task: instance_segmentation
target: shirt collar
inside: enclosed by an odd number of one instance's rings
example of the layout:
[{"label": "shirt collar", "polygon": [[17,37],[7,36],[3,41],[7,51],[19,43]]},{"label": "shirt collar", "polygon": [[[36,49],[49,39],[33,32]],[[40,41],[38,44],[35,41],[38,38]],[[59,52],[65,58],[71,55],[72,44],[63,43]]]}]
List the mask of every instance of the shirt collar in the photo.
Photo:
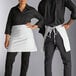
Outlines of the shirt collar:
[{"label": "shirt collar", "polygon": [[[29,9],[29,5],[27,3],[26,6],[24,9],[25,10]],[[20,9],[18,8],[19,4],[18,3],[16,6],[17,9]]]}]

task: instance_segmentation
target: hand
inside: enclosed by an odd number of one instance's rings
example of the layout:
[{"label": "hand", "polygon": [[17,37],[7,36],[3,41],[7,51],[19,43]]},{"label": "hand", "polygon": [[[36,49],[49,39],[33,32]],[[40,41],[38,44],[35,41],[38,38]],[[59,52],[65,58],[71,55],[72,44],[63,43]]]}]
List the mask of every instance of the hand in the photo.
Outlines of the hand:
[{"label": "hand", "polygon": [[5,40],[5,45],[4,43],[5,47],[6,48],[7,48],[9,44],[9,41],[7,40]]},{"label": "hand", "polygon": [[74,20],[72,19],[71,19],[66,23],[64,25],[65,29],[69,29],[72,24]]},{"label": "hand", "polygon": [[28,28],[35,29],[39,27],[36,25],[32,25],[31,23],[27,23],[26,25]]},{"label": "hand", "polygon": [[4,48],[7,48],[9,44],[10,35],[8,34],[6,34],[4,46],[6,47]]},{"label": "hand", "polygon": [[70,28],[70,25],[66,23],[66,24],[63,25],[66,30]]},{"label": "hand", "polygon": [[29,29],[30,27],[31,29],[32,25],[31,23],[27,23],[26,25]]},{"label": "hand", "polygon": [[35,29],[39,27],[36,25],[32,25],[31,29]]}]

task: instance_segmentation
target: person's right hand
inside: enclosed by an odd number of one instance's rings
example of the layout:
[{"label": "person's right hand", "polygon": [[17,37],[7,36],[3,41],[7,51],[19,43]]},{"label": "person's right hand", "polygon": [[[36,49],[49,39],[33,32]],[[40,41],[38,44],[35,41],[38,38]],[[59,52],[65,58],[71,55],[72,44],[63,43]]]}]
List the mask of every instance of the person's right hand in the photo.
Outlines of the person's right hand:
[{"label": "person's right hand", "polygon": [[7,40],[5,40],[5,48],[7,48],[9,44],[9,41]]},{"label": "person's right hand", "polygon": [[4,45],[6,49],[7,48],[9,44],[9,37],[11,36],[7,35],[6,36]]}]

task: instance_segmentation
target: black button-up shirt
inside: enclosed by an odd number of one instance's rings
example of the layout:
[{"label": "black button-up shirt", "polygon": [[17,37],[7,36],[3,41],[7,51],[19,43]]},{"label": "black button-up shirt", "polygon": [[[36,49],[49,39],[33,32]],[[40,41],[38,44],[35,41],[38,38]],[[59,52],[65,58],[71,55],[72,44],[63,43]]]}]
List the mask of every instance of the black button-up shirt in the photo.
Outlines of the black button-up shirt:
[{"label": "black button-up shirt", "polygon": [[43,17],[35,10],[36,9],[32,7],[27,4],[26,5],[26,6],[22,12],[21,12],[19,8],[18,9],[19,4],[14,7],[12,7],[9,13],[6,26],[5,33],[5,34],[9,34],[10,36],[11,32],[12,26],[23,24],[25,24],[32,21],[30,20],[33,18],[37,18],[38,20],[39,21],[35,24],[38,25],[39,28],[41,28],[44,22]]},{"label": "black button-up shirt", "polygon": [[[53,27],[54,26],[56,26],[64,23],[64,19],[65,7],[67,7],[71,12],[71,19],[76,19],[76,6],[74,4],[71,0],[41,0],[41,1],[38,8],[39,13],[44,17],[45,21],[45,25]],[[39,32],[43,34],[44,34],[45,30],[45,27],[44,27],[42,28],[41,28]]]}]

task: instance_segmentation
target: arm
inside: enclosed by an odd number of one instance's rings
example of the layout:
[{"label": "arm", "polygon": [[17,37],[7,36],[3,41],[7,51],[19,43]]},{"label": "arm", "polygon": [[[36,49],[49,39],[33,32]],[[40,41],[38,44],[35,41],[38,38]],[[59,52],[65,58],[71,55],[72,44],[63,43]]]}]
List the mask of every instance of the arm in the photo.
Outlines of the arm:
[{"label": "arm", "polygon": [[6,34],[5,39],[5,45],[4,43],[5,47],[6,48],[7,48],[9,44],[10,35],[8,34]]},{"label": "arm", "polygon": [[39,12],[34,9],[36,8],[32,8],[31,16],[32,14],[34,19],[35,18],[39,20],[38,21],[35,25],[34,23],[34,27],[31,23],[27,23],[27,26],[32,29],[41,28],[42,27],[44,23],[44,19],[43,18],[39,13]]},{"label": "arm", "polygon": [[[38,8],[38,12],[44,17],[45,11],[44,13],[45,9],[45,4],[46,2],[45,1],[41,1],[39,4]],[[41,33],[44,37],[45,31],[45,24],[39,29],[39,33]]]},{"label": "arm", "polygon": [[70,0],[66,0],[65,5],[71,12],[71,19],[76,19],[76,5],[74,5],[74,3]]},{"label": "arm", "polygon": [[69,25],[71,25],[72,24],[74,20],[72,19],[71,19],[66,23]]},{"label": "arm", "polygon": [[38,7],[38,11],[44,18],[45,12],[45,2],[46,4],[45,0],[43,0],[39,3]]},{"label": "arm", "polygon": [[9,13],[6,25],[5,32],[6,36],[7,34],[10,35],[11,34],[12,22],[12,16],[13,18],[12,13],[12,8]]},{"label": "arm", "polygon": [[44,19],[43,18],[38,11],[34,10],[34,17],[38,19],[39,21],[34,25],[36,25],[40,28],[43,27],[44,23]]},{"label": "arm", "polygon": [[5,30],[5,48],[7,48],[9,44],[9,41],[11,32],[12,20],[12,10],[10,10],[8,17],[8,18]]},{"label": "arm", "polygon": [[72,19],[71,19],[66,23],[64,25],[65,29],[68,29],[72,24],[74,20]]},{"label": "arm", "polygon": [[71,12],[71,16],[69,21],[65,24],[64,25],[67,30],[73,22],[75,18],[76,20],[76,5],[74,5],[74,4],[71,0],[67,0],[65,1],[65,5]]}]

